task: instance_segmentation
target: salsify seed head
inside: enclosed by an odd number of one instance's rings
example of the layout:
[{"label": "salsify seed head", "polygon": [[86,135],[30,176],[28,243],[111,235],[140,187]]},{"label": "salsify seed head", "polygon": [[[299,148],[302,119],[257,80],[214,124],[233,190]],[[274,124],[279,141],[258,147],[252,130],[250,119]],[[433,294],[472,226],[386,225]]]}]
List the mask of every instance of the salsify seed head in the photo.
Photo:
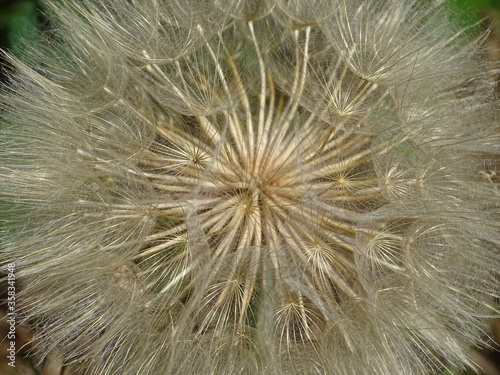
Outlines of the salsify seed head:
[{"label": "salsify seed head", "polygon": [[393,0],[287,0],[263,1],[47,0],[54,27],[45,45],[22,61],[9,57],[16,71],[1,93],[2,125],[0,179],[6,236],[0,255],[2,264],[15,263],[22,290],[18,297],[22,319],[36,330],[37,347],[42,357],[56,348],[66,364],[74,364],[85,374],[423,374],[446,365],[468,366],[467,345],[484,342],[484,319],[495,314],[492,304],[498,295],[499,195],[495,177],[500,159],[498,105],[494,97],[493,66],[485,62],[480,45],[455,23],[446,3],[439,1]]}]

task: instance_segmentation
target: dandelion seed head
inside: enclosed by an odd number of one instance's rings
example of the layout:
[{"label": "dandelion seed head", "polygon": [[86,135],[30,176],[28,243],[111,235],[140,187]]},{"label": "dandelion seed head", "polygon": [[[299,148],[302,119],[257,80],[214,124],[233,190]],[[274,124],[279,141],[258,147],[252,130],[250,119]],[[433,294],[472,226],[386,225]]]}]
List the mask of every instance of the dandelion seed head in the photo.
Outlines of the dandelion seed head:
[{"label": "dandelion seed head", "polygon": [[494,164],[498,153],[498,105],[491,100],[494,86],[486,73],[494,68],[480,59],[480,48],[459,33],[442,2],[390,1],[255,1],[72,1],[48,2],[58,27],[51,45],[33,56],[40,66],[12,59],[17,71],[2,94],[3,119],[0,174],[10,233],[0,259],[8,263],[15,257],[24,289],[21,295],[23,319],[35,328],[42,356],[57,347],[67,362],[90,374],[420,374],[442,366],[471,364],[466,354],[467,342],[482,343],[484,318],[494,314],[491,303],[497,294],[498,230],[498,191],[482,166]]}]

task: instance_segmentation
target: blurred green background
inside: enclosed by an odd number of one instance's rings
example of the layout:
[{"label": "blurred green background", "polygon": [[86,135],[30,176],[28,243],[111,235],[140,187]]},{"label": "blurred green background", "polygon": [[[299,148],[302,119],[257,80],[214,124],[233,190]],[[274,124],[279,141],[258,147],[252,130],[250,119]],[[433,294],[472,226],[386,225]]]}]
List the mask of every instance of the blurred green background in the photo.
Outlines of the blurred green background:
[{"label": "blurred green background", "polygon": [[0,44],[4,47],[11,49],[22,48],[23,43],[20,41],[26,41],[30,43],[40,43],[40,32],[46,20],[41,9],[41,2],[37,0],[0,0]]},{"label": "blurred green background", "polygon": [[[36,46],[43,41],[42,32],[50,28],[50,23],[44,15],[41,0],[0,0],[0,48],[9,50],[16,55],[21,56],[28,45]],[[452,0],[451,2],[456,9],[459,22],[465,25],[476,24],[474,32],[491,26],[492,30],[487,42],[490,57],[500,61],[500,0]],[[474,352],[474,359],[479,362],[484,361],[483,366],[491,365],[491,369],[485,369],[484,375],[500,375],[500,365],[499,352],[490,351]],[[31,364],[27,364],[21,372],[12,372],[0,363],[0,373],[5,374],[5,370],[9,374],[40,374],[37,370],[33,369]],[[438,375],[471,375],[476,373],[470,370],[462,371],[456,369],[451,369]],[[5,78],[5,72],[10,69],[4,58],[0,54],[0,81]],[[500,325],[497,321],[492,324],[493,331],[497,331],[496,340],[500,340],[498,333]]]}]

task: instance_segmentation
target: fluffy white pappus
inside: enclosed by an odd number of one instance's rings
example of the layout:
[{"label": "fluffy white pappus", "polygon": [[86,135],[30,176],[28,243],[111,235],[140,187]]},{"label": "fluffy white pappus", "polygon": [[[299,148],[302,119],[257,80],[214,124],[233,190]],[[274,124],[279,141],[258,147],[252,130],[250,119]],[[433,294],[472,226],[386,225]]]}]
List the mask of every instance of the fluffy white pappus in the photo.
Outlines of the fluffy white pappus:
[{"label": "fluffy white pappus", "polygon": [[85,374],[350,375],[424,374],[449,366],[474,366],[467,354],[468,345],[486,345],[486,319],[497,315],[499,255],[499,191],[495,176],[499,167],[499,106],[495,96],[494,65],[485,61],[479,41],[457,25],[445,2],[406,0],[276,0],[272,1],[202,0],[46,0],[53,27],[43,47],[21,60],[9,57],[15,71],[1,91],[0,185],[3,228],[7,235],[0,251],[1,267],[14,262],[22,291],[18,295],[20,317],[36,331],[37,351],[43,357],[56,348],[65,362]]}]

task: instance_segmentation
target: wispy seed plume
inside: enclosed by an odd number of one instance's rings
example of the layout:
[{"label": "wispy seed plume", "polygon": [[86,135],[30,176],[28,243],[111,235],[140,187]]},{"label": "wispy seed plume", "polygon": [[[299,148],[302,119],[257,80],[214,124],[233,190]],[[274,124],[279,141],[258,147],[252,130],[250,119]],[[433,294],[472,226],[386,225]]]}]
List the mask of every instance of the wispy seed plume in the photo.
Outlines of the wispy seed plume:
[{"label": "wispy seed plume", "polygon": [[7,239],[0,250],[1,264],[15,263],[23,290],[19,296],[22,319],[33,327],[41,356],[57,348],[66,364],[73,364],[85,374],[375,374],[422,374],[448,366],[472,365],[466,354],[468,345],[484,343],[485,319],[495,315],[494,300],[498,296],[499,192],[491,177],[499,165],[499,106],[494,96],[493,65],[485,61],[479,41],[458,26],[444,1],[388,0],[163,1],[153,0],[48,0],[53,27],[45,46],[22,61],[9,57],[16,70],[1,94],[0,187]]}]

